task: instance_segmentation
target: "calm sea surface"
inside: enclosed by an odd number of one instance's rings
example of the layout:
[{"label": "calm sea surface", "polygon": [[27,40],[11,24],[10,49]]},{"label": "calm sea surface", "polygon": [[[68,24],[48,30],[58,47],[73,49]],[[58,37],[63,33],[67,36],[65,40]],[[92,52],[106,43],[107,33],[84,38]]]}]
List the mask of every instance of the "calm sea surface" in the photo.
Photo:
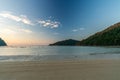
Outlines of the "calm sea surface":
[{"label": "calm sea surface", "polygon": [[0,47],[0,61],[36,61],[53,60],[73,60],[90,59],[120,59],[120,47],[88,47],[84,46],[86,47],[80,46],[24,46],[20,47],[16,46],[12,47],[14,46],[10,46],[6,47]]}]

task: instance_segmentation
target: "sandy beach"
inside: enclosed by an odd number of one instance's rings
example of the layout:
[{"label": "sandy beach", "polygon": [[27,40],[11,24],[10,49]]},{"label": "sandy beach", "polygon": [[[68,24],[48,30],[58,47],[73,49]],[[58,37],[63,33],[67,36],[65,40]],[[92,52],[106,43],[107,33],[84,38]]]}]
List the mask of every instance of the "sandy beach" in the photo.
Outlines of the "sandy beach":
[{"label": "sandy beach", "polygon": [[0,62],[0,80],[119,80],[120,78],[120,60],[82,60],[80,61],[51,61],[39,62],[41,61],[35,62],[29,62],[31,61],[25,62]]}]

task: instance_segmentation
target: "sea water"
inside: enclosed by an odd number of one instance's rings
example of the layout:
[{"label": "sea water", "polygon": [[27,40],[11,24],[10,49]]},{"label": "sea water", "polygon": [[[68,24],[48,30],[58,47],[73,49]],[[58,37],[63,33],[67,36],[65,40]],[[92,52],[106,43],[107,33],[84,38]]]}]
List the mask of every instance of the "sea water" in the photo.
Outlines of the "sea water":
[{"label": "sea water", "polygon": [[83,46],[8,46],[6,47],[0,47],[0,61],[37,61],[54,60],[74,60],[91,59],[120,59],[120,47],[99,47]]}]

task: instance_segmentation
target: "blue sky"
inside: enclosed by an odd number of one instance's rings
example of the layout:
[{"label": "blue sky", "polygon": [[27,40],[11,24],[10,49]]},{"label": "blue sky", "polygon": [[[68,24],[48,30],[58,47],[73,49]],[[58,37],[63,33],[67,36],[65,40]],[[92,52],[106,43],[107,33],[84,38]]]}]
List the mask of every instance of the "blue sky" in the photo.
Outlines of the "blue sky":
[{"label": "blue sky", "polygon": [[74,39],[81,40],[93,34],[106,28],[111,25],[116,23],[120,21],[120,0],[0,0],[0,35],[8,44],[9,45],[46,45],[50,43],[57,42],[55,41],[62,40],[72,38]]}]

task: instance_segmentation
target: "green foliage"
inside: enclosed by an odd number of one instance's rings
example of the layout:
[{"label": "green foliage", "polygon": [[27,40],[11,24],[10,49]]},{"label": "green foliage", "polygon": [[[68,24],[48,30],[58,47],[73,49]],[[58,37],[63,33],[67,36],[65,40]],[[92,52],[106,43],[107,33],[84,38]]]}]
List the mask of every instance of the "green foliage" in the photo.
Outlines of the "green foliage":
[{"label": "green foliage", "polygon": [[50,44],[51,46],[55,45],[60,46],[73,46],[77,45],[84,46],[120,46],[120,23],[116,23],[118,24],[115,24],[102,31],[95,34],[89,37],[88,38],[81,41],[72,40],[72,39],[61,41],[54,43],[55,44]]},{"label": "green foliage", "polygon": [[80,45],[84,45],[91,46],[89,45],[96,46],[117,46],[115,45],[119,46],[120,44],[120,28],[119,24],[116,28],[116,24],[114,28],[114,25],[110,27],[105,30],[95,34],[94,35],[87,38],[88,39],[83,40],[78,44]]}]

